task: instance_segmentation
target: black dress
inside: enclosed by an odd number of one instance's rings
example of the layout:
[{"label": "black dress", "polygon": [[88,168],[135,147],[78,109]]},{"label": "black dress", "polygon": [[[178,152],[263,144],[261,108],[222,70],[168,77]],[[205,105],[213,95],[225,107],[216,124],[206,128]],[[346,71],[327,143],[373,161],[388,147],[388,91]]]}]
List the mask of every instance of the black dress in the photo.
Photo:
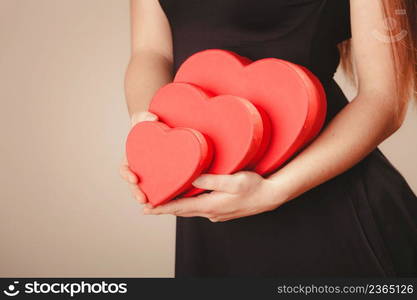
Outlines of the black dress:
[{"label": "black dress", "polygon": [[[417,276],[417,199],[404,179],[377,148],[360,163],[346,172],[291,201],[273,211],[225,222],[213,223],[204,218],[177,218],[176,257],[176,277],[191,276]],[[328,110],[327,123],[349,102],[332,78],[339,62],[338,43],[350,38],[349,0],[160,0],[161,5],[169,20],[173,34],[175,70],[190,55],[203,49],[216,48],[230,50],[253,60],[269,57],[281,58],[307,67],[317,75],[325,87],[328,99]]]}]

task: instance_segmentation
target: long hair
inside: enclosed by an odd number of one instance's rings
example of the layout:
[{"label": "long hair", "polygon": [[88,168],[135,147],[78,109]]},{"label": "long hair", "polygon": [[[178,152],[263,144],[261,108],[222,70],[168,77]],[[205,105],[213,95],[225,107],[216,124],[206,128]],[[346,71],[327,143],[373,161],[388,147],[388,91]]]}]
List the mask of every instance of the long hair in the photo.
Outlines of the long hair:
[{"label": "long hair", "polygon": [[[394,62],[398,96],[405,101],[411,98],[416,99],[417,85],[417,0],[381,0],[383,12],[384,11],[387,33],[377,37],[390,44],[392,49],[392,55]],[[355,80],[355,71],[353,67],[351,52],[351,42],[348,40],[339,45],[339,49],[341,56],[341,66],[351,79]]]}]

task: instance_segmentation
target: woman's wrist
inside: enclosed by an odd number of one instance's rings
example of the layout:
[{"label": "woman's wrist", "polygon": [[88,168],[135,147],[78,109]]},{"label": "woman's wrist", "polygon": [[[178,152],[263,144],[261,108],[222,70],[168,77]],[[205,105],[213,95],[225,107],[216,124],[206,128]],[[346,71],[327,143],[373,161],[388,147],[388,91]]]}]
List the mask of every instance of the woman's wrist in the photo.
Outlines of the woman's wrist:
[{"label": "woman's wrist", "polygon": [[288,184],[285,184],[284,180],[278,176],[273,177],[266,178],[265,177],[264,182],[267,192],[269,196],[268,198],[272,201],[271,205],[277,207],[293,199],[292,193],[293,195],[292,185]]},{"label": "woman's wrist", "polygon": [[284,203],[290,201],[298,197],[313,188],[321,182],[317,182],[317,174],[311,174],[311,170],[307,169],[302,169],[298,166],[292,165],[289,165],[295,162],[293,161],[275,173],[270,175],[266,180],[272,181],[270,185],[272,192],[277,195],[277,199],[283,199]]}]

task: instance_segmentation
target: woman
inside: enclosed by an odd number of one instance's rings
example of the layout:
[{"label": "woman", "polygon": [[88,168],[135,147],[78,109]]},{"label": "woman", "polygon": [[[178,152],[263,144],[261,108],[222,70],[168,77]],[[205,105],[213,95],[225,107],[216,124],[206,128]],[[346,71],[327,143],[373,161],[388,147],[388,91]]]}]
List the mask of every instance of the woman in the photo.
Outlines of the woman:
[{"label": "woman", "polygon": [[[266,179],[253,172],[241,172],[231,175],[202,175],[193,184],[197,187],[213,191],[194,198],[183,198],[155,208],[146,203],[146,198],[137,186],[137,179],[124,162],[121,171],[139,202],[144,203],[144,214],[172,214],[177,216],[176,259],[176,276],[417,276],[417,199],[403,178],[376,147],[401,126],[411,94],[416,85],[416,19],[417,7],[414,0],[337,0],[137,0],[132,0],[132,55],[126,76],[126,96],[132,124],[145,120],[155,120],[156,116],[146,112],[148,103],[157,89],[171,81],[179,65],[191,54],[209,48],[219,48],[233,51],[253,60],[269,57],[281,58],[307,67],[317,75],[325,87],[328,100],[328,114],[325,128],[314,142],[282,168]],[[332,78],[339,62],[338,45],[344,41],[341,51],[345,62],[352,58],[358,85],[358,94],[350,104]]]}]

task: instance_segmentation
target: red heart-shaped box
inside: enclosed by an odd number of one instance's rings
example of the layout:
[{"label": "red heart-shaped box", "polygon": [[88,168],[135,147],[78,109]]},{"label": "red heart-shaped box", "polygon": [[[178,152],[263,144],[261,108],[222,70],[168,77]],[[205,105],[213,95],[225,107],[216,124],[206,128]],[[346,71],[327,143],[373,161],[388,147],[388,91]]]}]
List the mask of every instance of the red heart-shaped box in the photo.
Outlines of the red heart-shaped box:
[{"label": "red heart-shaped box", "polygon": [[130,169],[139,177],[139,186],[147,197],[149,202],[154,206],[162,204],[172,199],[191,187],[192,182],[207,168],[210,163],[212,156],[211,146],[203,135],[196,130],[187,128],[171,128],[161,122],[145,121],[137,124],[130,130],[126,143],[126,155]]},{"label": "red heart-shaped box", "polygon": [[274,58],[266,58],[253,62],[232,52],[218,49],[211,49],[196,53],[188,58],[179,68],[173,82],[185,82],[195,84],[216,95],[228,94],[242,97],[251,101],[255,106],[264,110],[270,119],[271,127],[270,143],[262,158],[256,165],[254,170],[261,174],[266,174],[272,172],[284,163],[309,142],[318,134],[324,123],[326,112],[326,99],[324,90],[319,81],[312,73],[302,67],[286,61]]},{"label": "red heart-shaped box", "polygon": [[245,99],[230,95],[222,95],[213,97],[194,85],[183,83],[172,83],[166,85],[157,91],[150,104],[149,111],[157,115],[161,121],[171,127],[184,127],[193,128],[199,131],[209,138],[213,146],[214,158],[207,172],[215,174],[229,174],[241,170],[261,157],[267,146],[269,139],[269,131],[264,129],[263,120],[260,113],[252,103]]}]

